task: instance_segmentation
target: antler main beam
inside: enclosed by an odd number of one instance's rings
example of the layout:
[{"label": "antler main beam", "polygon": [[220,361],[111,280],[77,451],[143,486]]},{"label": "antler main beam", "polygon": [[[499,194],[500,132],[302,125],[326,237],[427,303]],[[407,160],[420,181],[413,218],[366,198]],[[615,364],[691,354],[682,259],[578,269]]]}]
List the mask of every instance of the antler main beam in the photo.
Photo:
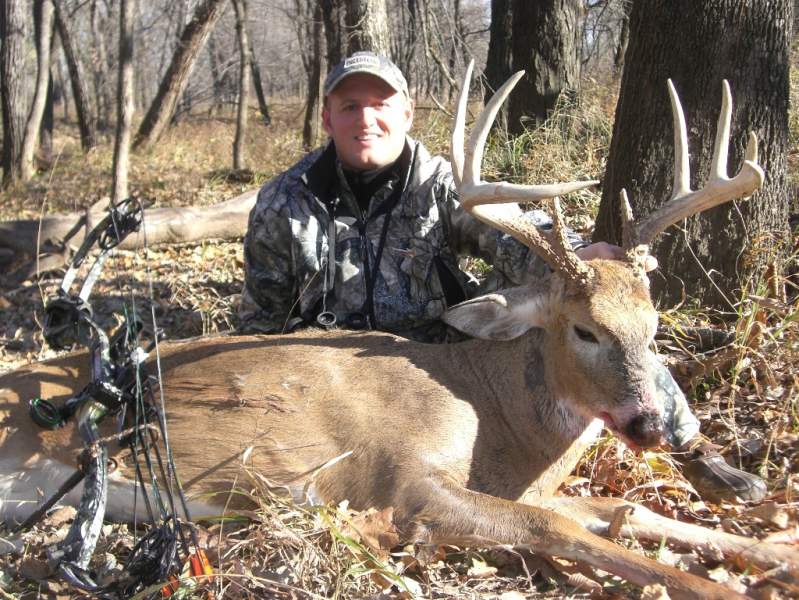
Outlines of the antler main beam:
[{"label": "antler main beam", "polygon": [[[482,157],[488,133],[501,106],[516,84],[523,75],[523,71],[515,74],[496,92],[479,116],[471,133],[468,144],[465,148],[465,124],[469,85],[474,64],[472,60],[467,69],[459,97],[457,111],[453,129],[451,153],[454,177],[464,209],[480,220],[512,236],[538,254],[555,270],[578,283],[587,284],[594,271],[574,253],[567,238],[557,196],[593,186],[600,182],[594,180],[536,185],[521,185],[504,182],[487,183],[480,180]],[[540,230],[524,218],[517,202],[529,202],[544,199],[550,200],[553,223],[553,229],[548,232]]]},{"label": "antler main beam", "polygon": [[670,200],[638,224],[634,223],[625,190],[621,194],[623,235],[624,249],[637,255],[646,254],[645,249],[658,234],[673,224],[693,215],[734,199],[749,196],[762,186],[765,172],[757,162],[757,139],[754,133],[750,132],[743,165],[736,176],[730,179],[727,174],[728,149],[730,137],[731,109],[731,94],[728,80],[723,80],[722,106],[717,126],[710,178],[704,187],[696,191],[690,190],[690,170],[688,156],[687,130],[682,107],[672,81],[668,79],[668,88],[671,102],[674,126],[674,155],[675,161],[673,191]]}]

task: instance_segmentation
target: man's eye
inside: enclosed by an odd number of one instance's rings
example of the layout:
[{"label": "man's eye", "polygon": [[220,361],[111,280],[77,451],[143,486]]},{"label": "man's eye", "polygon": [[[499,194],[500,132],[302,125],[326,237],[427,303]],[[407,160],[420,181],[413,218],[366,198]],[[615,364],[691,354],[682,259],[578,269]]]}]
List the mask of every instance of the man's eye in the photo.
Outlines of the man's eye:
[{"label": "man's eye", "polygon": [[580,340],[591,343],[598,344],[597,338],[589,331],[578,326],[573,326],[576,334]]}]

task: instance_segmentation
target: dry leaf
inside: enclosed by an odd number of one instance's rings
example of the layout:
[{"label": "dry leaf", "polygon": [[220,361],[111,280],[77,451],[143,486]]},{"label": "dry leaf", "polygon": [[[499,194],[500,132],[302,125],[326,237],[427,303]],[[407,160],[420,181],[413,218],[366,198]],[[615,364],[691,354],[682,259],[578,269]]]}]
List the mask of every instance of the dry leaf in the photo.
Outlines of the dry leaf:
[{"label": "dry leaf", "polygon": [[780,529],[788,529],[790,518],[788,512],[775,502],[768,502],[754,507],[747,512],[748,515],[755,517],[771,525]]},{"label": "dry leaf", "polygon": [[641,600],[670,600],[667,590],[662,584],[653,584],[643,588],[641,595]]},{"label": "dry leaf", "polygon": [[497,568],[493,566],[490,566],[485,562],[479,558],[473,556],[472,561],[472,565],[468,570],[466,575],[470,578],[479,579],[493,577],[497,572]]},{"label": "dry leaf", "polygon": [[399,544],[399,534],[393,522],[393,507],[388,507],[379,511],[373,508],[359,513],[352,517],[351,525],[357,538],[371,549],[377,552],[383,559],[387,558],[389,550]]},{"label": "dry leaf", "polygon": [[720,566],[716,568],[708,571],[708,578],[718,583],[724,583],[730,580],[730,573],[725,566]]},{"label": "dry leaf", "polygon": [[588,577],[582,573],[570,573],[567,578],[569,585],[573,586],[580,591],[586,591],[592,594],[598,594],[602,592],[602,585],[598,582]]},{"label": "dry leaf", "polygon": [[28,557],[23,560],[19,568],[19,572],[25,579],[37,581],[41,581],[47,579],[53,575],[53,571],[47,563],[46,561]]},{"label": "dry leaf", "polygon": [[608,528],[608,536],[613,539],[618,538],[622,527],[624,525],[627,515],[632,513],[634,510],[634,506],[626,505],[617,508],[614,512],[613,518]]}]

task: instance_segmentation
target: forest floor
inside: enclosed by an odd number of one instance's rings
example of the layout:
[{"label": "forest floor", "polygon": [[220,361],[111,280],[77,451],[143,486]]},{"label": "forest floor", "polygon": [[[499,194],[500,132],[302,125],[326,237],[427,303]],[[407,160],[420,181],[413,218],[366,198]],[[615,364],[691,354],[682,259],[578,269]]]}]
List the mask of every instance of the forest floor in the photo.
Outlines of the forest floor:
[{"label": "forest floor", "polygon": [[[721,446],[730,461],[767,479],[769,498],[757,505],[703,502],[680,473],[672,456],[663,451],[633,452],[608,434],[589,452],[561,490],[564,494],[624,497],[672,517],[749,536],[799,543],[799,295],[794,283],[787,279],[768,282],[780,292],[771,295],[756,285],[742,295],[731,314],[719,315],[681,307],[663,311],[659,349],[688,396],[705,434]],[[219,598],[403,598],[414,597],[445,598],[634,597],[640,594],[612,577],[562,561],[551,561],[505,549],[483,551],[455,548],[396,548],[387,513],[353,513],[345,505],[309,510],[264,494],[254,522],[238,527],[200,526],[200,538],[219,574],[211,586]],[[92,295],[95,313],[104,325],[132,297],[144,315],[152,309],[169,340],[235,329],[237,302],[243,276],[242,242],[209,242],[152,248],[145,252],[119,251],[108,261]],[[299,137],[301,104],[273,104],[273,125],[265,128],[253,112],[247,151],[254,173],[245,183],[229,171],[234,124],[232,116],[190,116],[176,124],[152,151],[132,157],[131,192],[157,206],[204,205],[224,200],[263,183],[303,155]],[[536,130],[524,144],[493,140],[484,177],[523,181],[589,177],[601,174],[610,136],[614,97],[606,90],[584,107],[577,125]],[[111,137],[87,155],[81,153],[74,124],[58,122],[52,160],[29,185],[0,194],[0,219],[38,218],[41,214],[80,211],[107,198],[111,183]],[[43,342],[41,330],[44,301],[57,290],[63,272],[23,281],[0,275],[0,372],[55,355]],[[3,598],[86,597],[50,579],[42,550],[67,529],[71,514],[60,510],[24,536],[24,554],[0,554],[0,594]],[[797,572],[743,570],[706,550],[702,552],[624,542],[636,550],[762,598],[799,597]],[[106,525],[93,567],[101,577],[118,569],[115,559],[130,551],[132,536],[127,526]],[[419,109],[415,130],[431,151],[447,153],[449,117],[436,109]],[[599,196],[581,193],[564,207],[571,227],[590,235]],[[701,349],[690,343],[691,332],[709,329],[731,333],[732,341],[719,348]]]}]

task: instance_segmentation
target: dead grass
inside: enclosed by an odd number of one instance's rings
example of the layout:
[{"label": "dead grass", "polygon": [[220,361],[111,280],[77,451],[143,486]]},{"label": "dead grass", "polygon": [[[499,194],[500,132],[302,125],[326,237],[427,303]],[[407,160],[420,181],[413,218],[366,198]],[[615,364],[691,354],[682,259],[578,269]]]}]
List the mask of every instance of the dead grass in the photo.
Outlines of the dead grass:
[{"label": "dead grass", "polygon": [[[692,327],[719,328],[718,316],[680,310],[666,312],[660,350],[682,383],[690,387],[693,406],[706,434],[723,446],[735,462],[766,477],[771,494],[765,508],[704,504],[682,477],[671,456],[662,452],[633,453],[612,437],[606,437],[589,452],[562,490],[567,494],[624,496],[667,515],[746,535],[796,537],[799,460],[799,343],[797,290],[788,278],[755,286],[742,295],[734,320],[723,321],[736,339],[730,347],[702,352],[687,345],[684,333]],[[600,588],[606,596],[627,597],[633,592],[614,579],[591,573],[591,580],[567,563],[547,561],[501,549],[477,552],[463,549],[396,547],[389,514],[354,514],[344,506],[306,510],[269,493],[255,477],[251,488],[258,507],[248,525],[206,525],[200,528],[201,541],[218,570],[212,587],[218,598],[408,598],[581,598]],[[258,185],[294,162],[302,153],[299,134],[300,104],[273,104],[274,126],[264,127],[253,114],[247,152],[254,178],[246,184],[229,178],[233,118],[198,116],[180,121],[153,150],[133,157],[131,179],[135,193],[160,205],[211,204]],[[132,296],[145,314],[153,303],[160,325],[171,339],[233,329],[243,263],[240,243],[205,243],[150,250],[147,255],[119,251],[108,263],[93,295],[97,315],[110,315]],[[601,175],[610,138],[614,91],[598,87],[576,112],[562,106],[551,123],[511,140],[500,131],[491,135],[484,172],[486,178],[536,183]],[[58,124],[56,160],[29,185],[0,195],[0,219],[33,218],[44,212],[74,211],[93,205],[109,193],[111,161],[109,139],[87,155],[81,154],[74,126]],[[43,345],[40,330],[43,301],[58,286],[57,278],[4,288],[0,300],[0,370],[53,355]],[[63,586],[37,576],[45,545],[63,534],[65,525],[49,521],[25,535],[25,554],[0,556],[0,589],[6,598],[80,597]],[[762,585],[764,597],[778,597],[786,586],[769,585],[760,574],[736,572],[736,568],[690,554],[677,555],[662,547],[638,549],[712,577]],[[414,129],[432,152],[447,153],[450,117],[435,109],[419,108]],[[570,224],[582,233],[590,232],[599,198],[593,191],[570,196],[565,207]],[[126,527],[107,526],[104,542],[107,552],[124,554],[131,536]],[[99,551],[97,569],[102,568],[107,555]],[[188,589],[182,597],[205,597]]]}]

